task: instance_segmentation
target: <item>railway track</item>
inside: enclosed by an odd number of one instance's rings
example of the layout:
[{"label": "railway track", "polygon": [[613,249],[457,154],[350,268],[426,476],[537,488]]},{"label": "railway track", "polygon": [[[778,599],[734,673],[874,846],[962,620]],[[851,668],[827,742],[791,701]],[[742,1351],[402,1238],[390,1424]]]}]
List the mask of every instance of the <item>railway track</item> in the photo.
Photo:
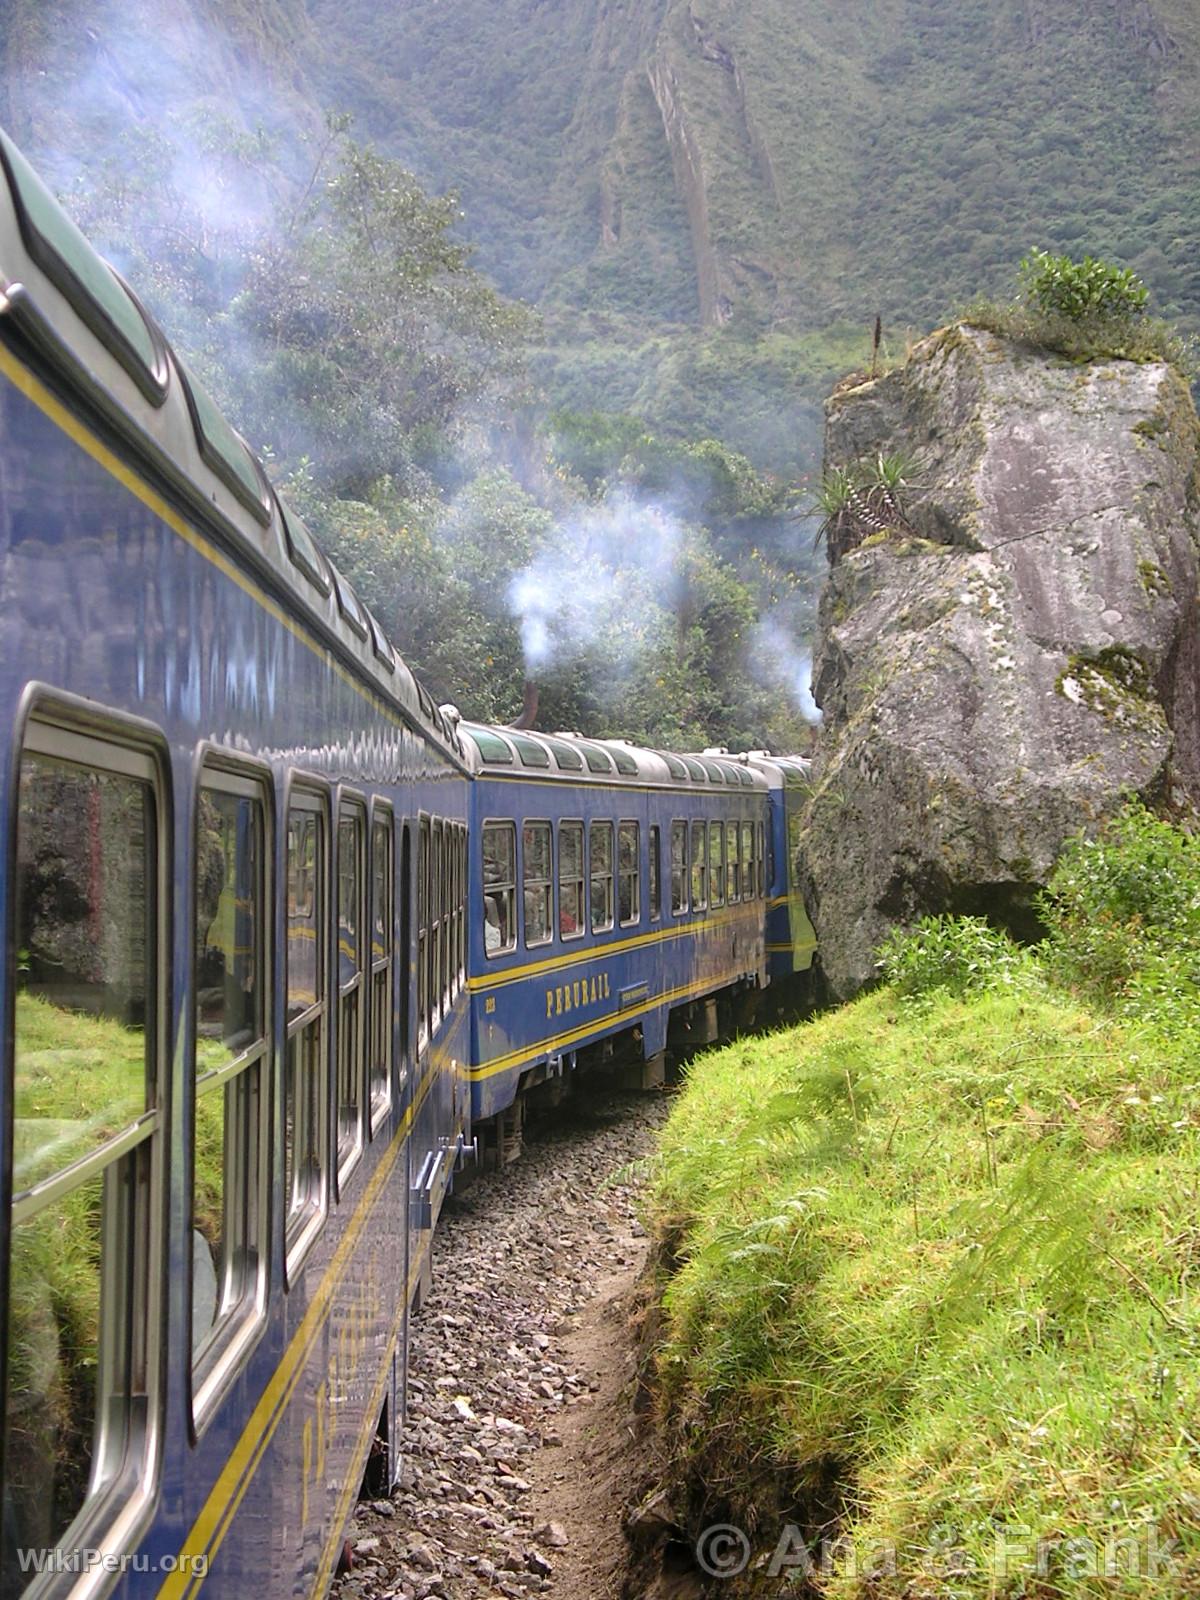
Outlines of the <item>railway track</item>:
[{"label": "railway track", "polygon": [[348,1537],[354,1565],[338,1582],[337,1600],[477,1600],[545,1594],[559,1600],[597,1600],[619,1593],[625,1565],[624,1500],[640,1462],[629,1421],[633,1356],[629,1305],[648,1247],[635,1211],[641,1179],[637,1168],[666,1114],[665,1097],[627,1094],[599,1098],[586,1110],[572,1105],[527,1129],[522,1159],[501,1172],[483,1176],[446,1208],[434,1247],[434,1290],[413,1323],[404,1476],[390,1499],[360,1502]]}]

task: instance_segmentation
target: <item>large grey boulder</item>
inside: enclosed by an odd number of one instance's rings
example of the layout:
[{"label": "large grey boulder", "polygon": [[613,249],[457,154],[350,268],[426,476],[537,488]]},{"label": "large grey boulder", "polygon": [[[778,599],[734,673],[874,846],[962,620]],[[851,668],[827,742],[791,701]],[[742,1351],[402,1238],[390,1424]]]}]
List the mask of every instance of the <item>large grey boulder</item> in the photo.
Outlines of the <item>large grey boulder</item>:
[{"label": "large grey boulder", "polygon": [[1200,792],[1200,641],[1197,634],[1197,419],[1186,384],[1170,366],[1122,361],[1077,365],[967,326],[954,326],[918,344],[902,370],[835,395],[827,407],[826,466],[904,451],[919,461],[907,509],[914,534],[880,533],[834,565],[821,603],[814,689],[826,717],[799,858],[827,978],[835,994],[846,997],[874,977],[877,946],[889,928],[931,910],[973,911],[1029,932],[1033,893],[1045,882],[1066,837],[1114,812],[1128,794],[1193,803]]}]

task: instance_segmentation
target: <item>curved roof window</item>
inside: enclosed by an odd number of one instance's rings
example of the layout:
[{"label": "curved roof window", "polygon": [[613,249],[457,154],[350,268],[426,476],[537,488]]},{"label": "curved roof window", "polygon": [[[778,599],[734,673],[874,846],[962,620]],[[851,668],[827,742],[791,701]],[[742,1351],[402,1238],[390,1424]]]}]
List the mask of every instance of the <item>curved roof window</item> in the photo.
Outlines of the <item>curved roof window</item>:
[{"label": "curved roof window", "polygon": [[279,503],[288,551],[292,562],[322,594],[328,596],[331,588],[331,579],[328,564],[301,518]]},{"label": "curved roof window", "polygon": [[486,763],[511,765],[513,761],[513,753],[507,743],[498,735],[488,730],[480,728],[471,728],[462,730],[475,744],[482,760]]},{"label": "curved roof window", "polygon": [[[374,654],[388,673],[395,673],[396,660],[395,651],[375,616],[364,607],[365,613],[369,627]],[[446,723],[442,718],[443,727]]]},{"label": "curved roof window", "polygon": [[582,757],[576,749],[566,743],[547,737],[545,741],[553,753],[557,765],[561,770],[579,772],[583,771],[584,763]]},{"label": "curved roof window", "polygon": [[710,780],[715,783],[725,783],[725,772],[718,762],[708,759],[702,759],[702,764]]},{"label": "curved roof window", "polygon": [[[368,625],[366,613],[353,589],[340,571],[331,565],[339,612],[355,634],[365,641],[368,637]],[[431,702],[427,712],[432,718],[433,710]]]},{"label": "curved roof window", "polygon": [[581,742],[579,748],[586,762],[588,769],[594,773],[612,774],[613,764],[606,752],[592,745]]},{"label": "curved roof window", "polygon": [[538,742],[514,733],[509,736],[524,766],[534,768],[550,768],[550,753]]},{"label": "curved roof window", "polygon": [[683,761],[678,757],[668,752],[658,752],[666,763],[671,777],[678,780],[685,780],[688,776],[688,771]]},{"label": "curved roof window", "polygon": [[14,200],[23,243],[31,257],[99,340],[107,347],[149,401],[160,405],[167,392],[168,368],[165,343],[143,311],[140,304],[61,207],[14,144],[0,130],[0,159]]},{"label": "curved roof window", "polygon": [[684,761],[689,775],[694,779],[700,782],[706,781],[707,774],[701,762],[695,758],[685,757]]},{"label": "curved roof window", "polygon": [[205,462],[243,506],[265,527],[270,521],[269,492],[260,468],[245,442],[226,420],[207,390],[192,373],[180,365],[186,397],[201,455]]},{"label": "curved roof window", "polygon": [[627,750],[620,747],[609,746],[608,751],[614,762],[619,773],[623,775],[637,776],[640,771],[636,760]]}]

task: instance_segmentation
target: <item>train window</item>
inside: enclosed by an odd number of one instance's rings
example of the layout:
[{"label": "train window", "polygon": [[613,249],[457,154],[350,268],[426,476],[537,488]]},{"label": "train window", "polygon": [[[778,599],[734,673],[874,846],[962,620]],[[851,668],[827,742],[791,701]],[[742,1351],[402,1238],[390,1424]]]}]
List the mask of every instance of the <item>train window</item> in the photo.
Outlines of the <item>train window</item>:
[{"label": "train window", "polygon": [[458,918],[459,922],[459,945],[460,985],[465,987],[467,979],[466,908],[469,867],[469,848],[468,831],[464,824],[459,825],[460,853],[459,902]]},{"label": "train window", "polygon": [[756,824],[757,848],[757,893],[760,898],[765,894],[765,861],[764,838],[764,826],[761,821]]},{"label": "train window", "polygon": [[579,748],[590,771],[595,773],[610,774],[614,771],[613,763],[607,752],[593,745],[580,742]]},{"label": "train window", "polygon": [[589,832],[590,927],[593,934],[613,927],[613,828],[610,821],[592,821]]},{"label": "train window", "polygon": [[331,576],[324,557],[301,518],[277,500],[282,520],[290,560],[322,594],[327,596],[331,591]]},{"label": "train window", "polygon": [[353,588],[338,568],[330,563],[339,613],[350,628],[359,638],[365,641],[369,635],[367,616]]},{"label": "train window", "polygon": [[649,832],[648,880],[651,921],[658,921],[661,917],[661,863],[660,826],[652,825]]},{"label": "train window", "polygon": [[267,997],[267,791],[253,778],[206,768],[201,779],[196,814],[194,988],[195,1034],[192,1211],[192,1345],[196,1416],[211,1403],[218,1356],[259,1321],[265,1284],[269,1097]]},{"label": "train window", "polygon": [[29,253],[95,335],[119,361],[146,398],[157,406],[166,397],[169,370],[161,337],[153,330],[136,300],[61,207],[14,144],[0,132],[0,147],[14,199],[22,238]]},{"label": "train window", "polygon": [[637,821],[620,823],[618,829],[618,917],[622,926],[640,921],[640,829]]},{"label": "train window", "polygon": [[740,825],[741,843],[741,856],[743,864],[742,885],[742,897],[744,901],[754,898],[755,889],[754,823],[743,821]]},{"label": "train window", "polygon": [[582,757],[575,749],[561,741],[545,738],[545,742],[553,752],[559,770],[583,771],[584,763]]},{"label": "train window", "polygon": [[468,732],[468,736],[476,746],[483,761],[489,764],[513,764],[513,750],[500,735],[490,730],[472,727]]},{"label": "train window", "polygon": [[365,1025],[364,940],[364,898],[365,812],[357,803],[343,803],[339,809],[337,837],[337,1151],[339,1184],[346,1176],[363,1149],[363,1052]]},{"label": "train window", "polygon": [[445,900],[444,879],[444,844],[442,819],[433,819],[431,828],[430,879],[429,885],[431,930],[429,950],[430,967],[429,989],[433,1026],[440,1021],[444,1008],[444,904]]},{"label": "train window", "polygon": [[418,975],[418,1047],[428,1038],[430,1026],[430,999],[428,957],[429,941],[429,924],[430,820],[423,817],[420,821],[417,872]]},{"label": "train window", "polygon": [[673,914],[678,915],[688,910],[687,851],[687,824],[683,821],[674,821],[671,827],[671,905]]},{"label": "train window", "polygon": [[735,822],[728,822],[726,826],[726,852],[727,900],[730,905],[737,903],[741,896],[741,877],[739,847],[739,825]]},{"label": "train window", "polygon": [[533,947],[548,943],[552,938],[553,900],[552,883],[552,850],[551,827],[549,822],[527,822],[523,825],[522,842],[523,905],[526,947]]},{"label": "train window", "polygon": [[692,821],[690,828],[691,887],[691,907],[693,911],[703,911],[707,905],[707,861],[706,824],[702,821]]},{"label": "train window", "polygon": [[516,880],[515,871],[516,849],[515,824],[511,822],[494,822],[484,824],[482,839],[484,927],[485,952],[490,957],[510,951],[516,946],[515,891]]},{"label": "train window", "polygon": [[454,990],[456,995],[461,991],[463,980],[463,947],[462,943],[463,921],[463,888],[464,882],[463,859],[463,831],[460,824],[455,824],[453,833],[454,847],[453,870],[453,938]]},{"label": "train window", "polygon": [[447,818],[443,823],[442,850],[442,890],[443,958],[442,981],[444,1011],[448,1011],[455,995],[456,958],[455,949],[455,890],[456,824]]},{"label": "train window", "polygon": [[725,872],[724,865],[724,827],[720,821],[712,821],[708,828],[709,862],[709,880],[710,902],[713,907],[721,907],[724,903]]},{"label": "train window", "polygon": [[161,908],[159,817],[154,765],[148,756],[30,723],[20,765],[17,791],[14,896],[15,1000],[11,1022],[12,1187],[6,1280],[0,1278],[0,1298],[8,1307],[1,1443],[4,1468],[0,1593],[16,1596],[28,1585],[21,1553],[102,1544],[102,1521],[128,1509],[147,1489],[151,1429],[158,1414],[158,1299],[162,1167],[160,986]]},{"label": "train window", "polygon": [[195,436],[203,460],[235,497],[264,527],[269,525],[271,518],[270,490],[256,461],[245,442],[229,423],[199,380],[177,360]]},{"label": "train window", "polygon": [[532,768],[550,768],[550,753],[543,745],[532,739],[515,734],[509,734],[510,739],[523,765]]},{"label": "train window", "polygon": [[394,1026],[392,999],[393,983],[394,899],[394,827],[392,814],[376,804],[372,827],[371,874],[371,966],[369,1088],[372,1134],[391,1102],[392,1062]]},{"label": "train window", "polygon": [[559,912],[559,934],[563,940],[581,937],[584,931],[584,851],[582,822],[572,820],[560,823],[558,844]]},{"label": "train window", "polygon": [[295,788],[290,799],[287,829],[287,1051],[285,1073],[284,1166],[288,1268],[294,1267],[315,1237],[328,1206],[328,1180],[325,1157],[327,1088],[325,882],[327,851],[327,820],[324,802],[317,793]]}]

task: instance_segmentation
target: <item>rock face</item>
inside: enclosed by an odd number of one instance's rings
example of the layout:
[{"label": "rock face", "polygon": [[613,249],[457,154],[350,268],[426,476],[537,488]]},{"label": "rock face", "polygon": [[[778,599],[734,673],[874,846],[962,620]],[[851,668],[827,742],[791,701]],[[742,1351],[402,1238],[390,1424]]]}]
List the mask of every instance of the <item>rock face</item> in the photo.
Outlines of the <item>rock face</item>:
[{"label": "rock face", "polygon": [[1200,640],[1197,633],[1198,432],[1200,428],[1185,382],[1167,365],[1113,361],[1082,366],[958,325],[920,343],[902,370],[836,395],[827,406],[826,465],[903,452],[918,462],[905,510],[919,537],[877,536],[834,566],[821,605],[814,691],[827,716],[813,794],[805,815],[800,865],[831,989],[845,997],[873,978],[877,947],[890,926],[929,911],[974,911],[1023,933],[1035,928],[1031,902],[1069,834],[1095,826],[1132,792],[1152,800],[1200,798]]}]

